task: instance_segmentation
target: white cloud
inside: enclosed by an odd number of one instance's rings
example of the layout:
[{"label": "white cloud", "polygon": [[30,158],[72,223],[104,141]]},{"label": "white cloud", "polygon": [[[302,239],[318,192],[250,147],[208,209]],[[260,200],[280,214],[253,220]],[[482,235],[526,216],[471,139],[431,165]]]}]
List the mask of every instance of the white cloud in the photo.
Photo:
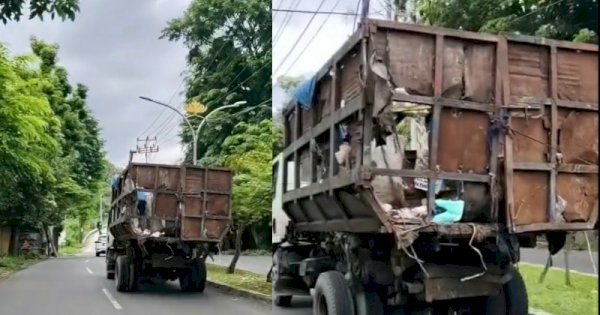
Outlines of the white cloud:
[{"label": "white cloud", "polygon": [[[273,36],[283,27],[282,33],[274,43],[273,52],[273,73],[272,78],[275,83],[280,76],[308,76],[319,70],[343,44],[353,32],[356,20],[351,16],[335,15],[317,14],[292,52],[290,51],[311,19],[312,14],[302,13],[294,13],[288,23],[284,26],[285,12],[275,12],[273,23]],[[356,11],[357,0],[341,1],[333,11],[347,13]],[[317,9],[321,0],[304,0],[295,10],[302,10],[313,11]],[[371,1],[370,17],[377,18],[382,18],[382,5],[377,1]],[[272,8],[278,8],[281,2],[280,9],[289,9],[294,0],[273,0]],[[337,0],[326,0],[319,11],[324,12],[332,11]],[[311,43],[301,56],[300,54],[309,43]],[[325,23],[321,30],[317,34],[318,28]],[[282,106],[282,104],[275,104],[275,99],[273,106]],[[294,63],[298,56],[301,57]],[[278,100],[283,99],[278,96]],[[314,40],[310,41],[315,35]]]}]

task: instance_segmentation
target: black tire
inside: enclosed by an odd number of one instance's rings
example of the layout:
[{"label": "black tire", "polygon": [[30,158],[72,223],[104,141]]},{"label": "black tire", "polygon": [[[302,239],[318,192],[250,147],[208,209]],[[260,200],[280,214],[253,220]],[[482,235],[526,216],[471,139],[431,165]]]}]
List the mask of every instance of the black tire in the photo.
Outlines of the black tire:
[{"label": "black tire", "polygon": [[[106,268],[106,278],[110,280],[114,280],[115,278],[115,269],[114,271],[115,262],[111,262],[109,252],[107,251],[105,260]],[[113,269],[110,269],[111,264],[113,267]]]},{"label": "black tire", "polygon": [[354,314],[353,303],[352,296],[348,285],[343,275],[336,271],[330,271],[320,274],[316,283],[313,299],[313,315],[350,315]]},{"label": "black tire", "polygon": [[275,305],[282,307],[289,307],[291,306],[292,296],[280,295],[276,296],[275,297]]},{"label": "black tire", "polygon": [[486,304],[486,310],[485,314],[490,315],[525,315],[529,314],[528,299],[526,287],[524,280],[518,271],[514,270],[512,279],[503,285],[502,291],[500,295],[489,297]]},{"label": "black tire", "polygon": [[138,291],[139,285],[138,287],[139,280],[138,282],[139,276],[139,272],[138,268],[135,263],[130,260],[129,266],[129,274],[128,291],[133,292]]},{"label": "black tire", "polygon": [[115,284],[117,291],[122,292],[127,292],[128,290],[130,278],[129,273],[129,261],[128,257],[123,255],[119,255],[116,259],[115,268]]},{"label": "black tire", "polygon": [[384,315],[384,307],[382,303],[381,299],[377,293],[373,292],[365,292],[365,297],[368,315]]},{"label": "black tire", "polygon": [[100,256],[100,253],[97,252],[95,253],[97,258],[98,257]]},{"label": "black tire", "polygon": [[181,274],[179,277],[181,290],[185,292],[202,292],[205,290],[207,273],[206,272],[206,266],[204,260],[196,264],[191,266],[188,268],[182,269]]}]

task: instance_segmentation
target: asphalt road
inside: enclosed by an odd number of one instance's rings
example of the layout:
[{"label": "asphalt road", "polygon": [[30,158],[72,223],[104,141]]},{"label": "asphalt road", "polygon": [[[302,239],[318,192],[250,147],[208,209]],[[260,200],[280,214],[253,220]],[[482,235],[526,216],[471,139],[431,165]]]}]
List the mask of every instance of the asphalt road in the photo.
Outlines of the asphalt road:
[{"label": "asphalt road", "polygon": [[[568,260],[569,264],[569,269],[578,272],[591,274],[595,274],[594,266],[591,262],[588,251],[570,251]],[[530,264],[545,265],[547,260],[548,254],[547,249],[539,249],[523,248],[521,251],[521,261]],[[552,266],[557,268],[564,269],[566,265],[564,251],[562,251],[553,256],[552,261]],[[599,258],[597,252],[592,252],[596,268],[598,265]]]},{"label": "asphalt road", "polygon": [[[249,271],[263,275],[266,275],[271,267],[271,256],[241,256],[237,264],[237,268]],[[593,274],[595,269],[592,264],[587,251],[571,251],[569,255],[569,263],[570,269],[579,272]],[[523,248],[521,251],[521,260],[525,263],[541,265],[545,265],[548,254],[547,249],[539,249]],[[211,263],[227,266],[232,259],[232,255],[214,255],[214,261],[208,260]],[[553,256],[553,267],[564,269],[565,265],[564,255],[562,251]],[[598,266],[598,253],[593,252],[593,256],[595,260],[596,266]]]},{"label": "asphalt road", "polygon": [[[272,262],[272,256],[240,256],[236,266],[237,269],[248,271],[262,275],[266,276],[271,268]],[[213,255],[214,261],[209,258],[207,260],[208,263],[211,263],[224,266],[228,266],[233,258],[233,255]]]},{"label": "asphalt road", "polygon": [[134,293],[120,293],[115,291],[114,281],[105,279],[104,267],[104,257],[91,257],[85,257],[52,259],[39,263],[0,281],[0,314],[7,315],[39,314],[50,315],[109,315],[113,314],[140,315],[188,314],[251,315],[271,314],[271,308],[268,304],[226,294],[210,287],[202,294],[182,293],[177,283],[170,283],[149,287],[145,287],[143,291]]}]

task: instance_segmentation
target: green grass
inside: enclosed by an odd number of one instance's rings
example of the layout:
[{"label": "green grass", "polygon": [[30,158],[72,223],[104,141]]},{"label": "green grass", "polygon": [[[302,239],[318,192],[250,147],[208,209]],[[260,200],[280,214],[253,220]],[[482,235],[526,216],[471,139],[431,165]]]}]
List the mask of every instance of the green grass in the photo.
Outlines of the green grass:
[{"label": "green grass", "polygon": [[4,278],[12,273],[26,268],[44,259],[37,256],[0,256],[0,278]]},{"label": "green grass", "polygon": [[79,254],[83,250],[82,245],[68,245],[70,246],[61,247],[59,250],[60,256],[74,256]]},{"label": "green grass", "polygon": [[[252,249],[248,250],[242,251],[241,255],[244,256],[271,256],[272,254],[273,253],[269,250],[263,249]],[[221,252],[221,254],[226,255],[233,255],[235,254],[235,250],[225,250]]]},{"label": "green grass", "polygon": [[520,265],[519,269],[526,283],[529,297],[529,307],[560,315],[594,315],[598,314],[598,278],[574,273],[570,273],[571,286],[566,286],[565,272],[558,270],[548,270],[543,284],[538,282],[540,276],[543,270],[543,267]]},{"label": "green grass", "polygon": [[213,281],[230,286],[260,293],[271,296],[272,292],[272,284],[266,281],[266,276],[240,270],[236,270],[234,274],[226,274],[227,267],[219,266],[207,263],[207,277],[209,281]]}]

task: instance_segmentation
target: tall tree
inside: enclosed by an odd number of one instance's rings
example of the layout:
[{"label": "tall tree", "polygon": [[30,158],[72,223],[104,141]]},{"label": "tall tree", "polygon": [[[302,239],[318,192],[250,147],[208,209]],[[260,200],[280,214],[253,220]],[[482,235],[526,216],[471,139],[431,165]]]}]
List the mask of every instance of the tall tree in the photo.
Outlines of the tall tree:
[{"label": "tall tree", "polygon": [[[236,109],[240,113],[236,115],[216,114],[212,117],[217,119],[225,117],[218,126],[209,123],[202,132],[202,141],[198,146],[198,156],[205,158],[204,162],[210,161],[211,157],[219,156],[226,137],[232,133],[235,126],[240,122],[257,123],[271,117],[270,106],[255,107],[271,99],[271,13],[269,0],[194,0],[182,17],[171,21],[163,32],[163,37],[173,41],[182,41],[189,49],[187,59],[189,71],[186,80],[186,96],[188,100],[198,101],[207,106],[207,114],[219,107],[241,100],[248,102],[245,107]],[[182,125],[183,130],[182,134],[184,143],[191,143],[191,134],[186,125]],[[257,107],[252,113],[244,109]],[[187,154],[188,160],[191,155],[191,147]],[[198,123],[196,118],[193,123]]]},{"label": "tall tree", "polygon": [[241,251],[242,235],[247,228],[265,221],[269,222],[271,217],[272,171],[271,165],[272,151],[271,145],[272,141],[272,124],[270,120],[265,120],[257,124],[240,123],[236,126],[233,135],[227,137],[223,145],[222,155],[226,163],[235,173],[233,195],[233,222],[236,235],[235,254],[228,270],[233,273]]},{"label": "tall tree", "polygon": [[46,232],[49,225],[60,225],[66,216],[75,217],[81,226],[91,219],[90,213],[95,213],[97,203],[93,202],[104,187],[106,167],[102,142],[97,122],[90,113],[85,102],[87,89],[79,84],[74,90],[67,80],[67,71],[58,65],[57,46],[45,43],[34,38],[31,43],[33,55],[10,59],[5,49],[0,47],[0,222],[14,227],[35,228],[41,225]]},{"label": "tall tree", "polygon": [[5,25],[9,20],[19,21],[23,13],[24,6],[29,12],[29,20],[38,17],[42,20],[44,15],[49,13],[51,18],[53,19],[57,16],[64,20],[69,19],[74,21],[75,13],[79,11],[79,0],[73,0],[7,0],[0,2],[0,19]]},{"label": "tall tree", "polygon": [[538,0],[430,0],[420,0],[419,5],[419,11],[425,22],[434,25],[467,30],[496,33],[517,33],[545,37],[562,40],[574,40],[588,42],[598,42],[598,2],[594,0],[564,0],[560,1]]}]

